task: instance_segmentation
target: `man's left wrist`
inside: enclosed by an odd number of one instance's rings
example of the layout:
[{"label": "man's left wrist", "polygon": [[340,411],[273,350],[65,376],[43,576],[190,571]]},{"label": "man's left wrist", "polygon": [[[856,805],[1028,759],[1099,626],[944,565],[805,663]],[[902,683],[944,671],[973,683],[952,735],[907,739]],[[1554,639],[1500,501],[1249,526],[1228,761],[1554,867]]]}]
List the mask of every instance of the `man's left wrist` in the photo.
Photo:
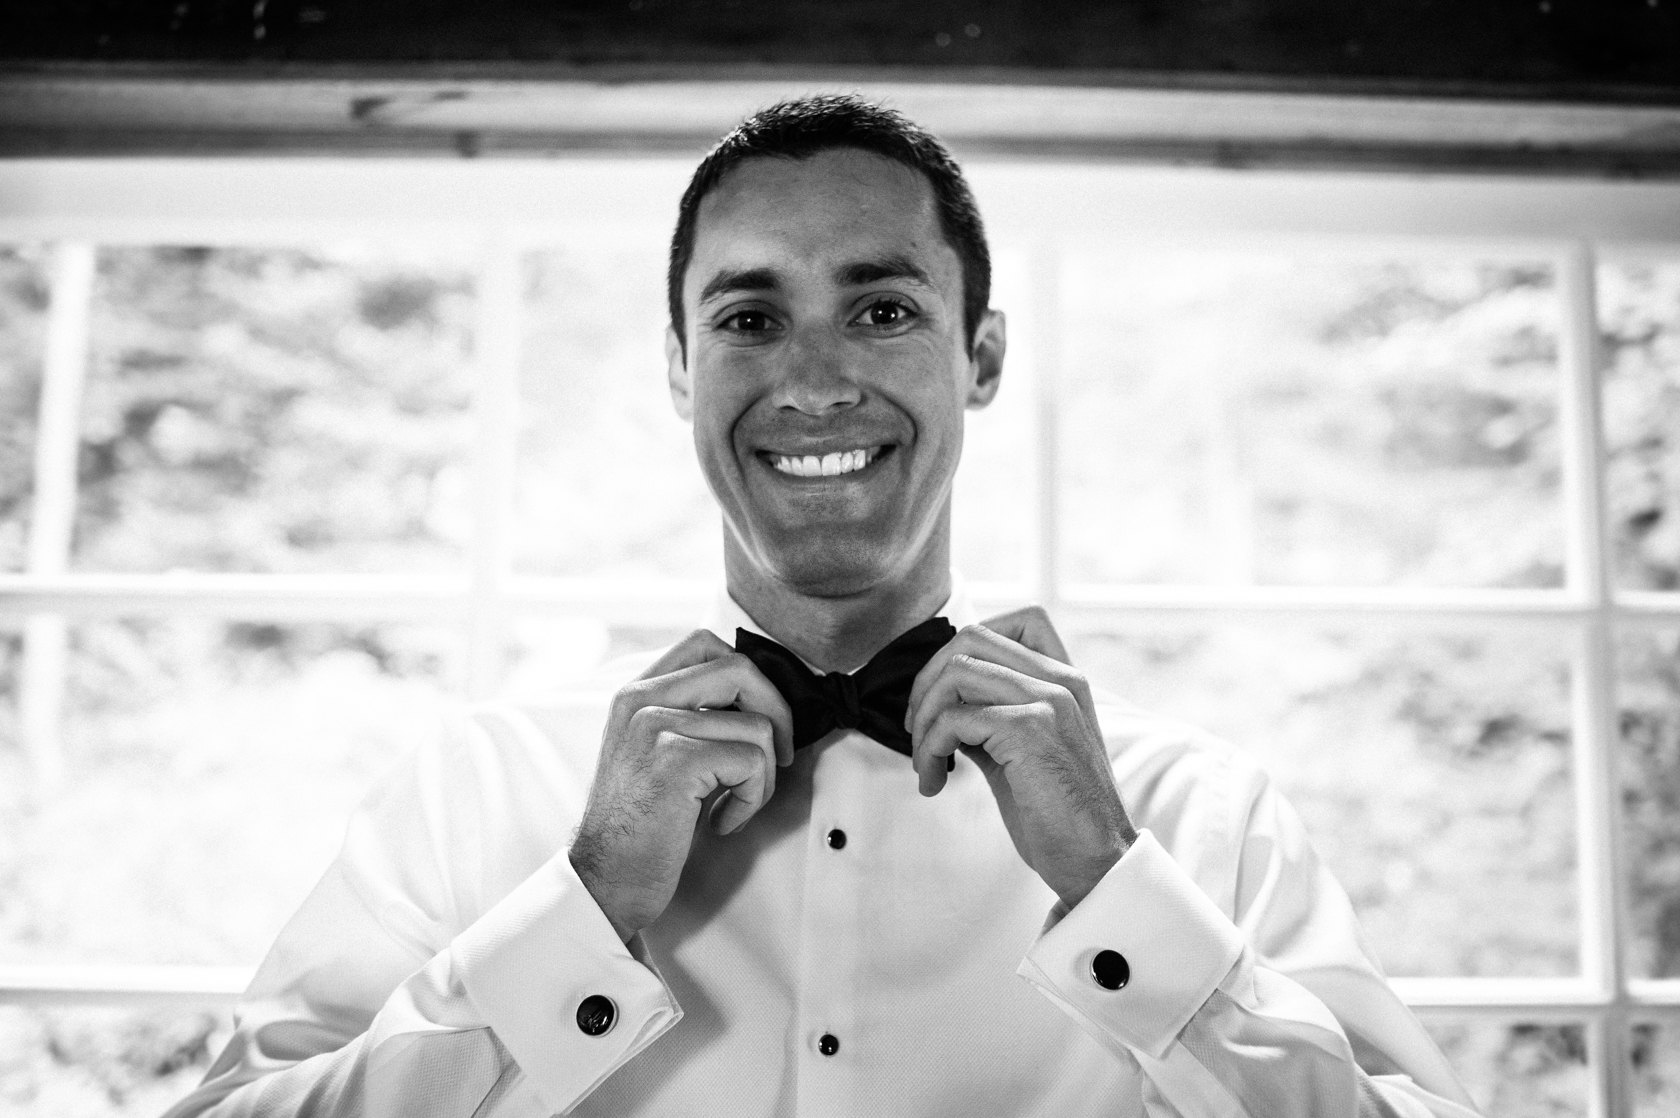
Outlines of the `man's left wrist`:
[{"label": "man's left wrist", "polygon": [[1066,909],[1071,910],[1090,893],[1124,856],[1137,839],[1136,833],[1129,826],[1112,834],[1106,843],[1103,852],[1091,860],[1083,871],[1065,888],[1058,891],[1058,895]]}]

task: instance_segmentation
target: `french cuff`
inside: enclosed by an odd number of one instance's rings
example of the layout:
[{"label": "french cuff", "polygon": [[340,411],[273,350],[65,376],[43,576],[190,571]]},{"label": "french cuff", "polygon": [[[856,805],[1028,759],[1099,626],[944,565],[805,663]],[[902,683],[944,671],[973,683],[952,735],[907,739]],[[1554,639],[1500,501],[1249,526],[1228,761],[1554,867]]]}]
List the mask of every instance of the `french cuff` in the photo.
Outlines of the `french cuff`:
[{"label": "french cuff", "polygon": [[626,946],[574,870],[565,848],[464,931],[450,945],[456,971],[471,1003],[535,1086],[545,1104],[562,1113],[570,1111],[609,1076],[680,1019],[682,1011],[654,965],[638,932]]},{"label": "french cuff", "polygon": [[1243,947],[1242,933],[1197,886],[1147,829],[1082,901],[1058,920],[1055,913],[1016,970],[1111,1051],[1122,1045],[1159,1058],[1237,962]]}]

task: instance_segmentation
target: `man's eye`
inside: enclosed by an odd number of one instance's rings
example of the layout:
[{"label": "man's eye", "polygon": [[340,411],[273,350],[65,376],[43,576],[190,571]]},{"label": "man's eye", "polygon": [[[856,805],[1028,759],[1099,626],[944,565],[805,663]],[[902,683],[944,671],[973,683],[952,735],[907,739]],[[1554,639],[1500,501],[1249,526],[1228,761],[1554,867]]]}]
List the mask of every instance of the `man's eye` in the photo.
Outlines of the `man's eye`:
[{"label": "man's eye", "polygon": [[884,299],[875,301],[867,306],[857,321],[867,325],[879,327],[891,327],[907,324],[917,313],[903,303],[893,300]]},{"label": "man's eye", "polygon": [[724,320],[721,324],[725,329],[741,332],[762,332],[770,328],[770,319],[763,311],[747,310],[735,313]]}]

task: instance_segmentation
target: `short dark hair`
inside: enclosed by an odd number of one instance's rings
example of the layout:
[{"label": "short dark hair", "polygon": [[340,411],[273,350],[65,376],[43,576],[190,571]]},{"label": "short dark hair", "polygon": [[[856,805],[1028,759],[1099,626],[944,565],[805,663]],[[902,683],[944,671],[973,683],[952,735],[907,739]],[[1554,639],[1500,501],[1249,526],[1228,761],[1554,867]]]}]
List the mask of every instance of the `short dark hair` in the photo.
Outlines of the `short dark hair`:
[{"label": "short dark hair", "polygon": [[957,254],[961,266],[965,344],[971,352],[976,331],[989,305],[991,273],[989,252],[978,207],[958,164],[940,141],[897,111],[853,95],[823,94],[785,100],[752,115],[720,140],[696,168],[683,196],[671,245],[667,280],[670,319],[687,359],[682,287],[693,252],[698,208],[704,198],[730,170],[747,160],[760,157],[803,159],[832,148],[856,148],[888,158],[922,173],[931,185],[944,239]]}]

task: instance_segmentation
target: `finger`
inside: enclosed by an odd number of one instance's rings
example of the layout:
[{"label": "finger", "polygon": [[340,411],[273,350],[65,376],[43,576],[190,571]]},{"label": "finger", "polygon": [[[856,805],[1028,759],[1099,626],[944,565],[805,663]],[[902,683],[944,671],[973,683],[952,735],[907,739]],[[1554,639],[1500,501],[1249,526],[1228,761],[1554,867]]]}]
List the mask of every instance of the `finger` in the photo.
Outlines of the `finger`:
[{"label": "finger", "polygon": [[924,693],[911,726],[912,743],[920,738],[934,719],[947,707],[963,704],[976,705],[1011,705],[1054,698],[1054,685],[999,663],[959,652],[949,659],[945,668]]},{"label": "finger", "polygon": [[727,834],[744,825],[768,800],[767,790],[773,765],[768,763],[764,751],[749,743],[737,741],[716,741],[667,730],[657,736],[658,763],[666,772],[665,779],[684,780],[696,801],[703,800],[718,788],[726,790],[712,804],[709,821],[716,834]]},{"label": "finger", "polygon": [[1071,666],[1071,659],[1047,612],[1041,606],[1033,605],[997,615],[982,622],[982,627],[998,633],[1062,664]]},{"label": "finger", "polygon": [[725,657],[734,653],[734,648],[716,634],[707,629],[697,629],[676,643],[656,660],[638,679],[650,680],[677,670]]},{"label": "finger", "polygon": [[775,766],[763,752],[739,742],[711,743],[710,768],[717,785],[727,789],[712,805],[709,821],[715,834],[731,834],[743,826],[768,802]]},{"label": "finger", "polygon": [[[749,659],[702,629],[681,643],[694,643],[693,654],[704,654],[701,660],[652,677],[645,676],[626,690],[635,705],[653,705],[693,709],[737,707],[741,711],[756,713],[768,718],[774,728],[775,763],[785,766],[793,760],[792,713],[780,692]],[[675,648],[666,657],[680,664]]]},{"label": "finger", "polygon": [[953,657],[966,652],[972,654],[978,650],[975,642],[976,626],[967,626],[931,656],[914,680],[907,703],[904,727],[908,732],[914,724],[914,718],[928,689],[943,672]]},{"label": "finger", "polygon": [[959,706],[945,708],[929,727],[921,742],[917,745],[913,759],[918,776],[919,791],[925,796],[935,796],[944,786],[948,778],[946,760],[965,745],[989,751],[993,741],[1013,723],[1016,713],[1027,708],[1019,706]]},{"label": "finger", "polygon": [[1088,685],[1083,675],[1064,662],[1022,644],[1008,635],[978,625],[966,627],[932,657],[914,681],[906,711],[905,728],[910,731],[915,724],[927,693],[956,656],[965,655],[1003,665],[1021,673],[1064,688],[1071,693],[1087,716],[1094,716]]},{"label": "finger", "polygon": [[681,708],[643,707],[631,721],[637,732],[651,734],[656,738],[662,734],[674,734],[691,739],[725,743],[732,742],[752,744],[763,754],[768,773],[764,795],[767,800],[775,793],[777,758],[774,745],[774,728],[768,718],[756,712],[721,710],[693,710]]}]

